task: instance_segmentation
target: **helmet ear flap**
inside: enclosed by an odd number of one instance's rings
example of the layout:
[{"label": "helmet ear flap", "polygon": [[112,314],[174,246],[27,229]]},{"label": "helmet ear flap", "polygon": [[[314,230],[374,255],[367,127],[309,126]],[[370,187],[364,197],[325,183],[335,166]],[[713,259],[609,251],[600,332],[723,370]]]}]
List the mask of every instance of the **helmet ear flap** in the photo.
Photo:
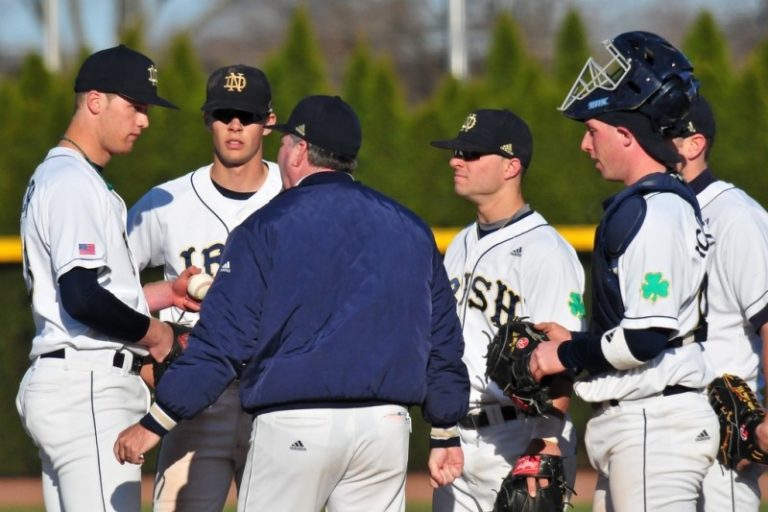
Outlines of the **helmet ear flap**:
[{"label": "helmet ear flap", "polygon": [[672,127],[676,121],[684,117],[687,113],[692,101],[698,96],[698,81],[693,78],[691,74],[684,76],[675,73],[667,78],[657,92],[652,95],[649,99],[639,110],[647,115],[656,122],[662,133]]}]

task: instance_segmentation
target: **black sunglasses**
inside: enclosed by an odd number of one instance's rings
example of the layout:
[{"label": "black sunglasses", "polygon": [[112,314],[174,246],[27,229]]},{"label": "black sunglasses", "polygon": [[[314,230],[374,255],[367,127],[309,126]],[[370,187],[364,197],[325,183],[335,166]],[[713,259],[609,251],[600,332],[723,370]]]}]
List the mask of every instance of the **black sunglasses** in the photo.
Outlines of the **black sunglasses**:
[{"label": "black sunglasses", "polygon": [[483,156],[494,153],[489,153],[474,151],[454,150],[453,157],[461,159],[465,161],[475,161],[479,159]]},{"label": "black sunglasses", "polygon": [[263,121],[264,117],[254,113],[239,110],[229,109],[221,109],[219,110],[215,110],[211,113],[211,117],[215,120],[228,124],[236,117],[244,127],[245,126]]}]

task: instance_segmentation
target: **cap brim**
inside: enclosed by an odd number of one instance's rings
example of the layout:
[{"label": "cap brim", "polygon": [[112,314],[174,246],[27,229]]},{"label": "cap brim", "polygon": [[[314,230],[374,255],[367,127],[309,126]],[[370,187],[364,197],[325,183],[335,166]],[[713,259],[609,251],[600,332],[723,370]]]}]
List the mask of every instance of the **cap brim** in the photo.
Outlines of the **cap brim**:
[{"label": "cap brim", "polygon": [[273,124],[271,125],[265,125],[264,128],[275,130],[285,133],[288,133],[304,139],[305,137],[296,131],[295,127],[287,124]]},{"label": "cap brim", "polygon": [[153,96],[132,94],[117,93],[131,100],[141,103],[179,110],[179,107],[178,107],[169,101],[154,95]]},{"label": "cap brim", "polygon": [[497,153],[497,150],[492,149],[482,145],[472,143],[465,140],[457,139],[452,139],[448,140],[439,140],[430,142],[431,145],[438,148],[445,149],[491,153]]},{"label": "cap brim", "polygon": [[253,108],[252,104],[222,101],[210,101],[202,105],[201,111],[206,112],[212,112],[216,110],[236,110],[250,113],[256,115],[261,116],[261,118],[266,119],[270,113],[269,109],[266,111]]}]

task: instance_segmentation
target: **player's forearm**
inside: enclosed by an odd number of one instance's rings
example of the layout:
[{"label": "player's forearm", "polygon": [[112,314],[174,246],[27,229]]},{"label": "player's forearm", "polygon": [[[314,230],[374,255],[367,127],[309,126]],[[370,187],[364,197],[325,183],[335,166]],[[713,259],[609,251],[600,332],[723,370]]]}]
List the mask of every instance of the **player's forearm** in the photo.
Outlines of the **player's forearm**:
[{"label": "player's forearm", "polygon": [[201,273],[201,269],[194,266],[189,266],[174,280],[159,281],[147,283],[143,286],[143,291],[150,310],[152,312],[171,307],[175,307],[186,310],[197,312],[200,308],[200,303],[188,295],[187,289],[191,276]]},{"label": "player's forearm", "polygon": [[561,344],[558,348],[558,357],[565,368],[575,372],[586,370],[593,375],[617,369],[625,370],[638,366],[655,357],[668,346],[669,330],[652,328],[633,330],[618,327],[599,336],[592,336],[585,333],[574,333],[573,340]]},{"label": "player's forearm", "polygon": [[62,307],[73,318],[79,322],[113,339],[130,342],[138,342],[148,330],[150,325],[150,318],[136,311],[121,301],[98,283],[98,274],[96,270],[76,267],[59,278]]},{"label": "player's forearm", "polygon": [[147,283],[143,285],[143,290],[149,309],[153,312],[170,307],[174,305],[174,296],[171,282],[167,281],[158,281],[156,282]]}]

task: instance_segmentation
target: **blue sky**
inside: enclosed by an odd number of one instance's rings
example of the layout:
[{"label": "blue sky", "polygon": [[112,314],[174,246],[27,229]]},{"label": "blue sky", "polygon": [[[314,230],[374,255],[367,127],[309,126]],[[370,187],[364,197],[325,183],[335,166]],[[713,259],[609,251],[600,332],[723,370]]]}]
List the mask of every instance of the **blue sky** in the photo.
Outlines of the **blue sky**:
[{"label": "blue sky", "polygon": [[[686,6],[693,11],[706,8],[722,19],[755,11],[760,0],[630,0],[566,0],[581,8],[587,23],[593,22],[598,26],[590,25],[590,30],[597,32],[600,39],[621,31],[639,28],[652,30],[654,16],[664,16],[665,5],[677,7]],[[0,19],[0,55],[40,52],[43,46],[43,31],[35,20],[30,4],[33,0],[0,0],[0,12],[4,13]],[[146,29],[149,40],[152,44],[196,17],[212,4],[213,0],[132,0],[148,7],[148,11],[155,13],[155,17]],[[115,0],[83,0],[83,5],[88,5],[83,11],[84,36],[90,48],[95,49],[111,46],[117,43],[115,32]],[[67,10],[69,1],[59,0],[62,48],[65,54],[72,49],[73,39]],[[509,0],[510,4],[522,0]],[[467,0],[467,5],[471,6],[472,0]],[[437,3],[442,0],[430,0]]]},{"label": "blue sky", "polygon": [[[0,19],[0,48],[3,53],[25,53],[31,51],[41,51],[43,43],[43,35],[42,28],[37,22],[29,0],[0,0],[0,12],[4,13]],[[159,37],[164,33],[180,26],[201,13],[210,4],[210,0],[132,0],[147,5],[157,16],[150,25],[149,38]],[[82,13],[85,38],[91,49],[108,47],[117,43],[115,28],[115,2],[111,0],[83,0],[83,5],[87,6]],[[59,0],[62,48],[66,51],[70,50],[74,40],[71,33],[67,0]]]}]

